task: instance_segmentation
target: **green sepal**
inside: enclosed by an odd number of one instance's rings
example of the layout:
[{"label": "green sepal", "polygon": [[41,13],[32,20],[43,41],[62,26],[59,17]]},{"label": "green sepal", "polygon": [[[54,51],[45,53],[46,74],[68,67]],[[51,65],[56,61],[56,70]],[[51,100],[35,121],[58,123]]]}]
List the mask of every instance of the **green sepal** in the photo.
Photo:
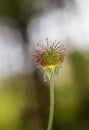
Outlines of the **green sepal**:
[{"label": "green sepal", "polygon": [[54,79],[55,76],[58,76],[59,70],[60,69],[59,65],[55,66],[50,67],[52,66],[46,67],[44,67],[44,71],[47,76],[48,76],[49,80],[52,78]]},{"label": "green sepal", "polygon": [[44,69],[45,74],[48,76],[49,80],[53,74],[52,68],[46,67]]},{"label": "green sepal", "polygon": [[55,65],[54,73],[56,77],[58,77],[59,69],[60,71],[60,66],[58,64],[56,67]]}]

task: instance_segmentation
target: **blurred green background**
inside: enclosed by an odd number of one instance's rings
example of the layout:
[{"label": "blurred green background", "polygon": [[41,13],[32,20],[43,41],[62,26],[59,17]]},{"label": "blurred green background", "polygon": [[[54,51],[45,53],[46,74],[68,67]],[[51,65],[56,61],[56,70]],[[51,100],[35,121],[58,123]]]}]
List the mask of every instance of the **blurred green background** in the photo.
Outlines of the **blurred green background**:
[{"label": "blurred green background", "polygon": [[60,71],[58,78],[55,79],[55,106],[54,113],[53,130],[89,130],[89,40],[88,36],[89,32],[88,11],[87,5],[89,5],[89,2],[80,1],[72,0],[0,0],[0,130],[46,130],[48,121],[49,111],[49,87],[47,82],[44,82],[42,70],[36,68],[32,60],[32,55],[31,53],[32,45],[40,40],[44,40],[48,37],[50,39],[58,40],[62,40],[66,46],[67,56],[65,61]]}]

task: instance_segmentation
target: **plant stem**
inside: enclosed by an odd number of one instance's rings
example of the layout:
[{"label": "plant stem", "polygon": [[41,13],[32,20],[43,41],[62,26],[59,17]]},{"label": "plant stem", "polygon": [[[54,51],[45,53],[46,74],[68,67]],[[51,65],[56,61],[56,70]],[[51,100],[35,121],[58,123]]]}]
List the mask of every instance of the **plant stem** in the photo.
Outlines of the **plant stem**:
[{"label": "plant stem", "polygon": [[54,111],[54,80],[52,76],[50,78],[50,110],[49,117],[48,126],[47,130],[51,130],[52,128],[53,119]]}]

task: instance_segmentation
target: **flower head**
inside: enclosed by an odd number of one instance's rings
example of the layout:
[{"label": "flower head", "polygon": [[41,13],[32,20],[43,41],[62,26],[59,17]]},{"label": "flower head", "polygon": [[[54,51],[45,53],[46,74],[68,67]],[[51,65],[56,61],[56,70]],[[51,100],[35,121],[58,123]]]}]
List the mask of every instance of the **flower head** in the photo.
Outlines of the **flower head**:
[{"label": "flower head", "polygon": [[46,45],[44,42],[40,42],[39,41],[38,46],[34,46],[33,53],[33,58],[35,63],[37,67],[45,67],[43,68],[48,67],[53,67],[62,65],[63,62],[65,58],[65,49],[63,45],[64,44],[60,44],[62,43],[56,41],[52,42],[47,39],[46,40]]},{"label": "flower head", "polygon": [[59,75],[58,74],[60,67],[62,64],[65,58],[65,54],[66,56],[64,45],[57,41],[52,42],[47,39],[46,38],[46,43],[44,42],[39,42],[37,46],[34,45],[33,52],[33,58],[35,63],[37,67],[41,67],[43,68],[45,73],[48,77],[49,79],[54,78],[55,75]]}]

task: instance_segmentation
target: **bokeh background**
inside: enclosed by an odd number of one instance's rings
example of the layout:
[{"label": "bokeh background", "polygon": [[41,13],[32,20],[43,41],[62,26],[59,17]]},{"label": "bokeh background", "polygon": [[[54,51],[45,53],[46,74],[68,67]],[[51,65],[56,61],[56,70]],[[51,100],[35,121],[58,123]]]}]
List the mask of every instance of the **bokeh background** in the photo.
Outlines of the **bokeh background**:
[{"label": "bokeh background", "polygon": [[46,130],[48,121],[49,111],[49,87],[48,82],[44,82],[43,74],[42,70],[36,68],[33,62],[32,57],[32,48],[33,44],[37,44],[40,39],[44,41],[47,37],[50,40],[58,40],[63,42],[66,48],[67,56],[57,79],[55,79],[55,108],[53,126],[53,130],[89,130],[89,0],[0,0],[0,130]]}]

